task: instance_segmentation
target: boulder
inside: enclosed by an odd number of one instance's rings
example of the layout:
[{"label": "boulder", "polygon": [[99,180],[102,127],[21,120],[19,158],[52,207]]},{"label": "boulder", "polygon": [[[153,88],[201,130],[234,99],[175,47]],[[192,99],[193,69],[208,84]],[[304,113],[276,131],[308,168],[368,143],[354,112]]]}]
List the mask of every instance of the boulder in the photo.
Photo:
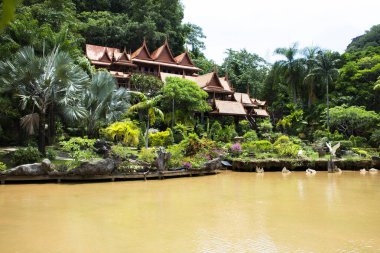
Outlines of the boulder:
[{"label": "boulder", "polygon": [[38,176],[47,175],[47,173],[42,167],[41,163],[34,163],[32,164],[28,164],[20,165],[16,167],[10,169],[5,172],[5,175],[8,176]]},{"label": "boulder", "polygon": [[214,159],[209,161],[205,163],[202,167],[202,169],[210,170],[214,170],[221,169],[222,167],[222,165],[221,158],[216,158]]},{"label": "boulder", "polygon": [[53,171],[55,167],[54,164],[53,165],[49,159],[43,159],[42,163],[41,161],[41,166],[43,170],[47,173]]},{"label": "boulder", "polygon": [[156,164],[159,171],[163,171],[167,170],[167,164],[169,161],[171,157],[171,153],[170,152],[166,152],[164,148],[160,147],[158,151],[157,152],[158,155],[156,159],[155,164]]},{"label": "boulder", "polygon": [[71,174],[83,176],[105,175],[109,175],[113,173],[115,169],[115,163],[113,159],[107,158],[108,159],[97,160],[99,161],[84,162],[77,167],[71,170],[70,173]]},{"label": "boulder", "polygon": [[111,149],[111,145],[106,141],[101,139],[97,139],[95,143],[94,144],[94,148],[96,153],[107,156],[109,155]]}]

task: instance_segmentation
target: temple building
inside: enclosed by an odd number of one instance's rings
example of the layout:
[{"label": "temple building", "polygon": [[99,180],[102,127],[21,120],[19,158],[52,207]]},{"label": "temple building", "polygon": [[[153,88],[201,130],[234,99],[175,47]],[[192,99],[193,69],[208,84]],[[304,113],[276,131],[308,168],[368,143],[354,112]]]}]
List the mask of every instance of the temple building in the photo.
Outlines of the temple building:
[{"label": "temple building", "polygon": [[249,93],[243,93],[235,92],[230,82],[227,77],[219,77],[215,72],[199,75],[200,69],[194,65],[188,53],[186,52],[174,57],[167,41],[152,53],[150,53],[144,40],[141,46],[132,53],[121,49],[87,44],[86,47],[86,56],[96,68],[106,68],[117,80],[119,87],[123,87],[131,89],[130,82],[130,78],[133,73],[142,73],[156,76],[161,79],[165,84],[166,77],[176,77],[183,78],[196,82],[198,86],[209,94],[208,101],[212,108],[212,112],[207,113],[211,116],[233,116],[237,118],[243,118],[248,119],[253,125],[255,118],[262,117],[269,117],[266,102],[250,97]]}]

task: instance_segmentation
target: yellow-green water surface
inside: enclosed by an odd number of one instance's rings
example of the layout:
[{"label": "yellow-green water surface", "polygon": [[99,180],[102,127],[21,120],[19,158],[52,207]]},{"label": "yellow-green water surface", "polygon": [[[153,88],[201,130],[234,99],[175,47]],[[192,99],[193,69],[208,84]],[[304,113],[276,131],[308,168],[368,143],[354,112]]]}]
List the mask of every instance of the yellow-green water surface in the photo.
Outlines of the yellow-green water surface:
[{"label": "yellow-green water surface", "polygon": [[380,175],[362,175],[358,172],[344,172],[340,175],[321,172],[314,176],[308,176],[303,172],[298,172],[285,176],[278,172],[262,174],[232,172],[228,171],[214,176],[160,180],[78,184],[24,184],[0,186],[0,252],[58,253],[136,252],[140,253],[201,252],[219,253],[228,252],[380,252]]}]

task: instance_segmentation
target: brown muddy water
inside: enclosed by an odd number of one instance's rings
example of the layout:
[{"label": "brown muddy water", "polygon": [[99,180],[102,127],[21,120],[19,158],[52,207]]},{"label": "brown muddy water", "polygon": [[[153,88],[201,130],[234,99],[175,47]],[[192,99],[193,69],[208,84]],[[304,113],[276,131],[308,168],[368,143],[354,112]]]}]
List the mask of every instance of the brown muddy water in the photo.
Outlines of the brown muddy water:
[{"label": "brown muddy water", "polygon": [[307,176],[302,171],[286,176],[276,172],[262,174],[225,171],[218,175],[201,177],[161,180],[74,184],[24,184],[0,186],[0,252],[56,253],[141,252],[207,252],[211,253],[236,252],[380,252],[380,174],[372,175],[362,175],[358,172],[345,172],[340,175],[321,172],[314,176]]}]

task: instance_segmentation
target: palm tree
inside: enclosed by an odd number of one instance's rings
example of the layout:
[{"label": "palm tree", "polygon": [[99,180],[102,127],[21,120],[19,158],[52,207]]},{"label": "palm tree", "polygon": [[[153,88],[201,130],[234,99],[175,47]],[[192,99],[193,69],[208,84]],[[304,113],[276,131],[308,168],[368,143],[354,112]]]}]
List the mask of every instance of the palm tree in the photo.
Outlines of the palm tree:
[{"label": "palm tree", "polygon": [[149,99],[143,94],[139,92],[134,92],[132,93],[136,95],[140,98],[140,102],[130,107],[128,112],[132,113],[134,112],[143,113],[147,118],[146,131],[145,136],[146,140],[145,147],[148,148],[149,144],[149,132],[150,124],[154,124],[155,121],[157,116],[161,119],[163,119],[164,115],[162,111],[157,107],[156,106],[163,96],[159,95],[150,99]]},{"label": "palm tree", "polygon": [[[320,50],[317,54],[314,67],[312,71],[308,76],[318,78],[321,82],[326,88],[326,99],[327,113],[326,118],[328,134],[330,133],[329,114],[329,85],[331,85],[336,77],[337,77],[339,73],[336,67],[338,60],[334,56],[331,51],[324,51]],[[329,135],[328,138],[329,141]]]},{"label": "palm tree", "polygon": [[0,79],[3,85],[3,89],[10,90],[15,90],[21,100],[21,107],[23,110],[28,109],[29,113],[21,119],[21,125],[27,129],[29,133],[33,133],[35,128],[38,128],[38,145],[40,153],[45,154],[45,130],[46,118],[49,108],[53,103],[60,107],[64,117],[70,120],[77,120],[84,117],[86,113],[85,109],[80,104],[80,96],[89,79],[87,74],[81,68],[76,65],[67,53],[60,51],[58,47],[54,48],[51,53],[46,56],[40,57],[36,55],[32,47],[25,47],[15,54],[11,60],[0,62]]},{"label": "palm tree", "polygon": [[124,88],[117,88],[116,81],[109,72],[104,71],[100,71],[93,74],[90,85],[87,90],[83,94],[82,102],[87,111],[86,120],[87,131],[88,135],[92,137],[97,135],[97,130],[99,126],[99,123],[109,124],[118,120],[121,118],[122,114],[126,112],[129,106],[129,95]]},{"label": "palm tree", "polygon": [[319,47],[307,47],[303,49],[303,54],[305,58],[306,72],[307,74],[303,82],[307,87],[308,107],[310,108],[312,104],[314,104],[316,100],[316,77],[313,75],[309,75],[313,70],[315,66],[316,58],[318,51],[320,51]]},{"label": "palm tree", "polygon": [[275,51],[276,54],[284,56],[287,59],[278,61],[274,64],[277,66],[284,77],[289,87],[290,92],[292,95],[294,103],[297,103],[297,89],[300,83],[301,76],[303,71],[303,63],[301,59],[296,59],[298,52],[299,54],[298,44],[294,43],[291,47],[287,48],[277,48]]}]

